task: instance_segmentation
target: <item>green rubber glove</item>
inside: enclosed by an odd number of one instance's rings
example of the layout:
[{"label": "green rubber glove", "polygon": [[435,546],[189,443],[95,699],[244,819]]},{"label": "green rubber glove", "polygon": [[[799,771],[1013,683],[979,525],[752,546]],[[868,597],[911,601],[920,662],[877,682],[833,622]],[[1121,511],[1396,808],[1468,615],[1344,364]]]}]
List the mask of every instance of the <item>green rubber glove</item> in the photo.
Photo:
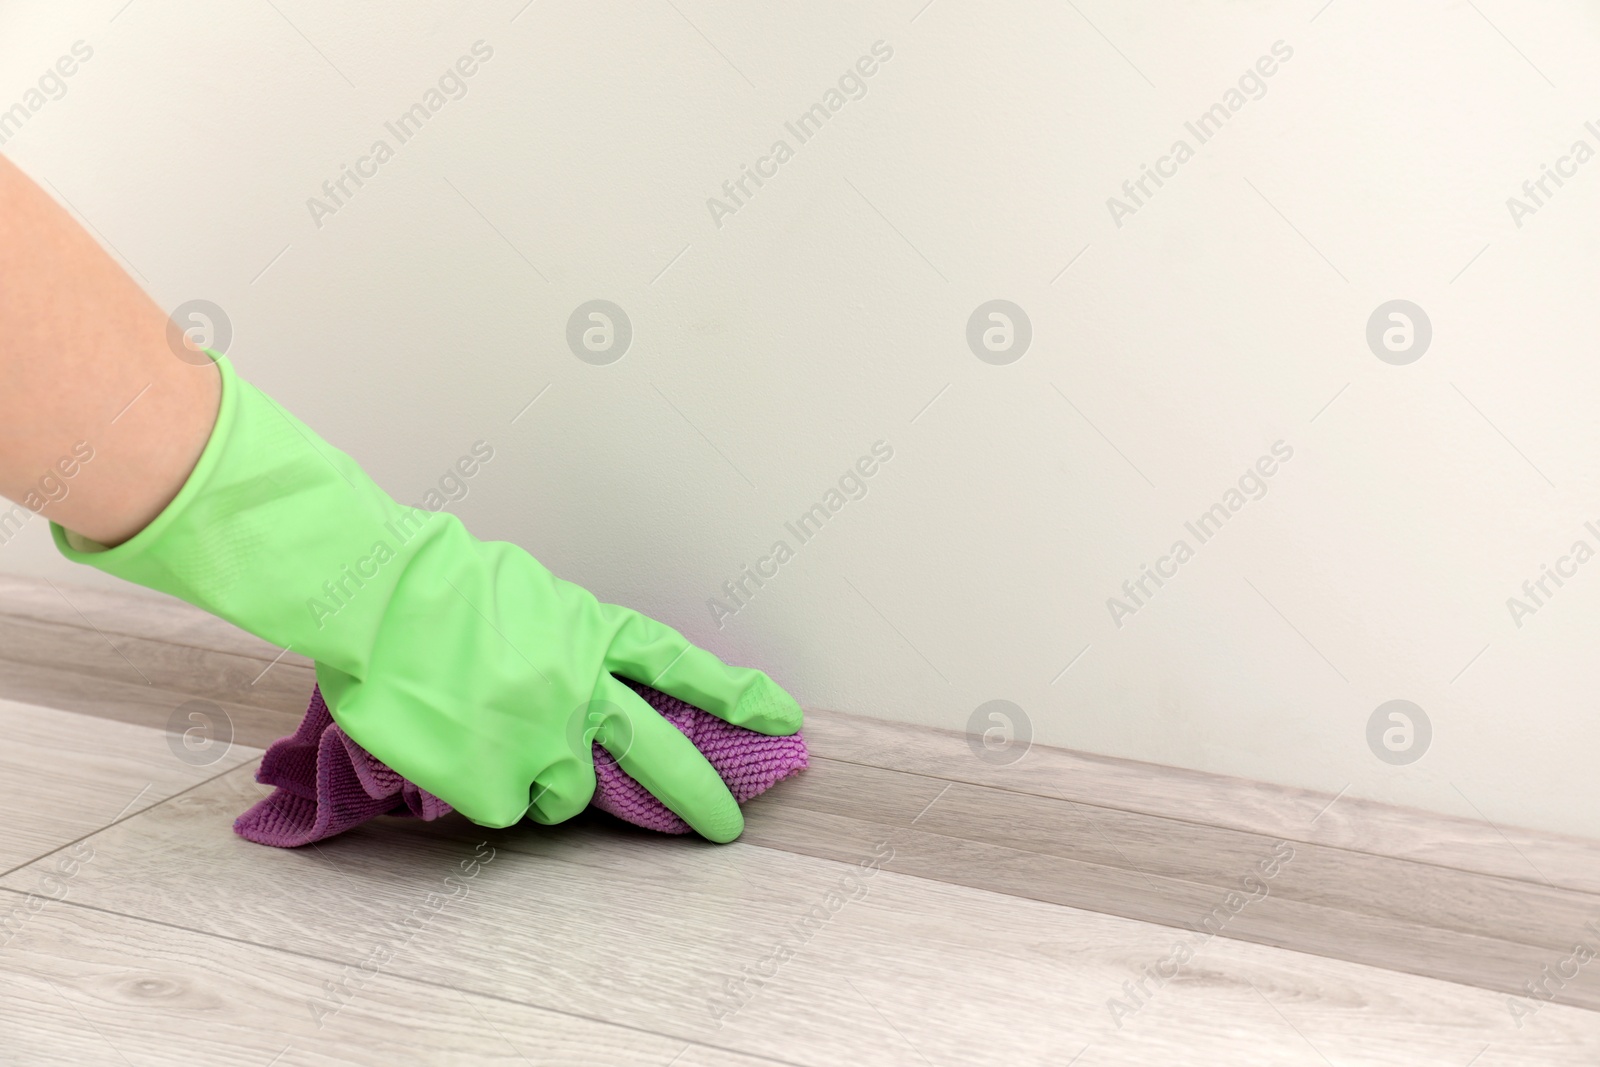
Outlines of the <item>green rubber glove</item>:
[{"label": "green rubber glove", "polygon": [[476,540],[454,515],[401,506],[352,461],[235,373],[225,357],[211,353],[223,377],[219,417],[202,457],[178,495],[148,527],[120,546],[106,548],[51,524],[56,544],[64,556],[141,585],[175,595],[272,642],[311,657],[332,717],[354,740],[390,767],[483,826],[506,827],[526,816],[543,823],[561,822],[584,810],[596,789],[591,744],[598,739],[626,771],[703,836],[721,843],[741,834],[743,817],[724,783],[694,745],[618,678],[646,683],[735,724],[773,735],[793,734],[802,724],[799,704],[761,671],[728,666],[669,627],[626,608],[601,603],[585,589],[555,577],[517,545]]}]

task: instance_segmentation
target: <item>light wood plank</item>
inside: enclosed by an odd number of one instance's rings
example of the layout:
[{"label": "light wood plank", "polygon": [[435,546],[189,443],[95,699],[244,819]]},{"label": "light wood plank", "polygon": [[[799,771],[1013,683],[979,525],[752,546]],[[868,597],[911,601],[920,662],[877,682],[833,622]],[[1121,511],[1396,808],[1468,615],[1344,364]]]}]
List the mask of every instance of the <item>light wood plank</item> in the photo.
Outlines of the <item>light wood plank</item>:
[{"label": "light wood plank", "polygon": [[237,702],[179,678],[172,679],[176,689],[144,684],[136,680],[111,679],[73,670],[65,662],[50,666],[0,659],[0,697],[165,731],[173,710],[189,700],[208,700],[228,715],[236,741],[262,750],[274,740],[292,733],[303,716],[311,690],[309,676],[302,694],[284,698],[281,707],[271,709]]},{"label": "light wood plank", "polygon": [[[1380,884],[1336,867],[1336,857],[1322,856],[1320,865],[1339,894],[1349,897],[1349,909],[1303,898],[1322,896],[1317,878],[1295,868],[1312,846],[1300,845],[1272,879],[1261,878],[1259,865],[1274,858],[1273,842],[1264,838],[1254,856],[1238,855],[1241,865],[1208,884],[1135,869],[1126,863],[1104,864],[975,839],[967,834],[953,836],[856,817],[809,812],[784,803],[782,797],[748,806],[746,841],[820,858],[844,860],[889,837],[900,846],[886,870],[1145,921],[1182,931],[1202,930],[1208,920],[1221,936],[1510,993],[1520,992],[1523,982],[1539,978],[1541,967],[1566,957],[1575,939],[1600,944],[1600,936],[1582,927],[1588,916],[1600,914],[1594,898],[1581,895],[1553,916],[1520,915],[1522,922],[1506,922],[1488,912],[1484,929],[1463,931],[1437,925],[1424,900],[1416,903],[1417,917],[1400,919]],[[1600,975],[1582,974],[1556,992],[1560,1003],[1600,1009]],[[1485,878],[1465,872],[1438,870],[1443,899],[1460,907],[1474,907],[1469,880]],[[1530,944],[1510,939],[1506,927],[1536,927],[1542,943]],[[1257,898],[1235,914],[1222,908],[1230,892]],[[1516,903],[1520,896],[1512,890],[1501,895]],[[1255,889],[1244,880],[1256,876]]]},{"label": "light wood plank", "polygon": [[[181,600],[133,585],[115,589],[0,573],[0,617],[97,630],[112,635],[139,637],[252,658],[270,663],[283,650]],[[281,661],[308,668],[310,661],[290,651]]]},{"label": "light wood plank", "polygon": [[[921,833],[982,849],[993,847],[1017,854],[1036,854],[1050,870],[1117,870],[1136,875],[1135,885],[1164,883],[1233,889],[1286,839],[960,783],[818,758],[809,773],[781,784],[772,798],[758,806],[758,836],[772,823],[797,823],[803,810],[871,823],[868,833],[882,834],[886,827],[916,827]],[[1551,948],[1568,948],[1588,920],[1600,915],[1599,895],[1296,841],[1287,845],[1293,856],[1272,879],[1271,892],[1275,897],[1435,930],[1442,940],[1456,932]],[[1107,911],[1177,925],[1189,925],[1194,915],[1186,900],[1167,914],[1135,914],[1117,909],[1122,894],[1106,892]],[[1012,890],[997,877],[976,886],[1004,893]],[[981,877],[982,867],[967,874]]]},{"label": "light wood plank", "polygon": [[[1108,1005],[1147,966],[1167,957],[1180,933],[1164,927],[882,871],[854,883],[848,866],[745,844],[724,847],[633,831],[596,816],[561,827],[485,831],[452,819],[429,824],[386,819],[313,849],[288,852],[255,847],[231,835],[231,819],[258,789],[243,767],[90,839],[97,855],[72,882],[72,902],[354,965],[483,841],[498,850],[470,884],[470,896],[427,923],[392,962],[393,974],[797,1063],[1064,1063],[1089,1044],[1083,1063],[1319,1063],[1306,1041],[1335,1063],[1466,1063],[1488,1043],[1496,1057],[1481,1063],[1589,1063],[1600,1054],[1600,1015],[1547,1005],[1520,1031],[1500,994],[1222,938],[1203,943],[1188,967],[1119,1028]],[[728,980],[785,945],[794,951],[721,1027],[709,1005]],[[912,833],[897,833],[887,843],[898,860],[920,848]],[[28,891],[41,872],[33,867],[3,879],[7,888]],[[795,925],[816,906],[827,916],[805,935]],[[858,858],[880,854],[880,840]]]},{"label": "light wood plank", "polygon": [[[1138,812],[818,757],[814,770],[751,811],[748,840],[820,858],[847,858],[851,850],[918,820],[914,865],[903,858],[894,868],[923,877],[1189,929],[1279,840],[1256,833]],[[1539,971],[1549,953],[1584,935],[1582,923],[1600,911],[1593,898],[1566,890],[1295,840],[1296,860],[1273,885],[1272,898],[1229,923],[1226,936],[1510,992]],[[25,677],[28,692],[103,714],[162,727],[182,695],[118,681],[128,666],[100,633],[64,622],[9,623],[22,631],[11,661],[0,659],[0,679]],[[184,645],[117,637],[166,682],[217,698],[239,686],[239,664],[252,671],[260,660]],[[224,703],[243,740],[264,744],[292,729],[304,701],[297,685],[262,700],[277,710]],[[1564,1003],[1600,1007],[1600,997],[1587,981],[1565,985],[1558,995]],[[194,623],[180,604],[167,607],[157,630]],[[913,744],[937,747],[938,733],[910,731]],[[52,589],[32,611],[63,604]],[[820,748],[827,750],[829,715],[823,713]],[[309,671],[294,666],[279,676],[301,675],[309,688]],[[18,663],[18,659],[51,660],[54,668]],[[115,596],[94,605],[115,615]],[[97,669],[73,671],[75,662]]]},{"label": "light wood plank", "polygon": [[[0,975],[0,1020],[5,1062],[32,1065],[187,1063],[235,1067],[392,1066],[407,1064],[611,1064],[647,1067],[753,1067],[772,1062],[592,1020],[461,992],[403,978],[378,967],[352,981],[330,962],[77,907],[69,902],[51,904],[5,947]],[[15,904],[16,894],[0,889],[0,909]],[[349,994],[329,995],[330,981]]]},{"label": "light wood plank", "polygon": [[0,660],[62,670],[80,676],[180,690],[201,697],[277,710],[299,704],[302,711],[315,678],[311,667],[267,661],[237,653],[227,653],[138,636],[116,635],[61,624],[0,618]]},{"label": "light wood plank", "polygon": [[0,870],[8,870],[53,851],[114,821],[145,809],[208,778],[258,757],[260,750],[237,745],[204,767],[184,762],[175,755],[165,733],[90,716],[0,699],[0,810],[6,814],[0,837]]},{"label": "light wood plank", "polygon": [[[819,709],[808,709],[807,736],[817,755],[957,781],[1332,847],[1600,894],[1600,842],[1388,806],[1354,798],[1036,745],[1016,764],[1000,767],[975,759],[963,734]],[[268,674],[278,674],[269,700],[243,699],[229,690],[249,668],[240,658],[269,663],[279,650],[181,601],[131,588],[127,591],[61,585],[59,592],[42,580],[0,575],[0,617],[172,643],[220,657],[168,655],[172,676],[157,683],[230,705],[263,707],[263,715],[241,710],[235,717],[239,737],[260,746],[294,728],[312,680],[309,661],[291,652]],[[34,665],[0,664],[0,692],[43,703],[52,685],[64,686],[63,704],[88,713],[116,716],[125,699],[132,720],[150,722],[146,707],[117,683],[117,664],[107,662],[106,684],[39,674]],[[56,653],[41,657],[72,673],[73,656]]]},{"label": "light wood plank", "polygon": [[1527,881],[1540,881],[1584,892],[1600,893],[1600,842],[1398,807],[1290,787],[1035,745],[1016,763],[1000,767],[974,757],[965,734],[818,709],[807,709],[806,737],[816,755],[979,785],[1135,812]]}]

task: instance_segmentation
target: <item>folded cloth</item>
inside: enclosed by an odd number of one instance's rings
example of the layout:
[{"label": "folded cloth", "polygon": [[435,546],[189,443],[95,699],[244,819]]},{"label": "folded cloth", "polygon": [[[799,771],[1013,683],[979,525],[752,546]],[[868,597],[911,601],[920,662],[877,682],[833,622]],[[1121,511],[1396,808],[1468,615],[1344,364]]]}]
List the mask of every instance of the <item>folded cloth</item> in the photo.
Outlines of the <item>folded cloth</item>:
[{"label": "folded cloth", "polygon": [[[333,720],[319,690],[314,688],[306,714],[295,734],[274,742],[266,752],[255,777],[275,790],[235,820],[234,831],[249,840],[274,847],[298,847],[331,837],[381,815],[411,816],[430,821],[451,812],[451,806],[394,772],[347,736]],[[807,748],[801,735],[769,736],[734,725],[646,685],[626,683],[695,745],[723,779],[740,804],[808,766]],[[597,787],[590,805],[636,825],[669,834],[687,834],[691,827],[622,770],[606,750],[596,743],[593,749]]]}]

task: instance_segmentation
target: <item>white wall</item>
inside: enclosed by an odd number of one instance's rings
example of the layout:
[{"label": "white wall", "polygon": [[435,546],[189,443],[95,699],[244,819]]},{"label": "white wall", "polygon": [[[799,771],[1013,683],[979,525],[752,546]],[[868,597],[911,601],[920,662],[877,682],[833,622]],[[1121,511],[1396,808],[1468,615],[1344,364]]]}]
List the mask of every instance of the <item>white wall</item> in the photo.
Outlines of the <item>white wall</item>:
[{"label": "white wall", "polygon": [[[1517,627],[1506,600],[1600,522],[1594,293],[1600,278],[1600,159],[1588,162],[1519,226],[1506,201],[1580,139],[1600,149],[1600,13],[1578,0],[1547,3],[966,3],[537,3],[352,5],[11,0],[0,11],[0,107],[80,39],[95,55],[3,149],[69,200],[169,308],[202,297],[227,309],[238,367],[411,500],[480,438],[497,451],[456,509],[480,536],[518,541],[563,575],[671,622],[727,658],[766,667],[809,704],[961,729],[987,700],[1015,701],[1039,741],[1560,830],[1600,834],[1596,782],[1600,561],[1586,566]],[[355,160],[476,41],[494,56],[338,213],[315,225],[306,200]],[[880,439],[894,456],[738,613],[716,625],[707,601],[768,547]],[[1279,40],[1293,55],[1137,212],[1114,223],[1107,199],[1157,157]],[[635,335],[625,358],[604,367],[579,361],[563,340],[570,312],[597,297],[624,307]],[[992,366],[967,348],[968,315],[995,297],[1024,308],[1034,337],[1020,361]],[[1395,767],[1368,749],[1368,717],[1391,698],[1425,708],[1434,736],[1422,760]],[[1402,297],[1426,310],[1432,345],[1410,365],[1381,362],[1364,337],[1374,308]],[[1208,544],[1183,529],[1281,439],[1294,454]],[[881,40],[894,54],[807,144],[783,128]],[[1196,554],[1120,628],[1106,602],[1181,536]],[[719,227],[706,200],[782,137],[794,156]],[[89,578],[52,557],[42,524],[0,551],[0,570]]]}]

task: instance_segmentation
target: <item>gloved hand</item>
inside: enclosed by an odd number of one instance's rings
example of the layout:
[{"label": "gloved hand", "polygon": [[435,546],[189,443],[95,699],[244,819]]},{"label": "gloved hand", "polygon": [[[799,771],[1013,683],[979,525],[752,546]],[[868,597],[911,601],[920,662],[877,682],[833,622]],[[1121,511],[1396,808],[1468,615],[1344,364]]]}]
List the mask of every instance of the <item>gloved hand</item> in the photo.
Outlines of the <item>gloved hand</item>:
[{"label": "gloved hand", "polygon": [[63,555],[138,584],[175,595],[272,642],[313,658],[322,694],[339,726],[375,757],[482,826],[507,827],[526,815],[542,823],[562,822],[586,808],[596,787],[591,744],[598,739],[625,770],[702,835],[716,842],[731,841],[743,831],[743,815],[721,779],[691,743],[617,677],[643,682],[738,725],[775,736],[795,733],[803,719],[798,703],[761,671],[727,666],[667,626],[626,608],[600,603],[588,591],[556,577],[515,544],[475,540],[454,515],[400,506],[352,461],[235,373],[225,357],[211,352],[224,380],[219,415],[208,444],[180,493],[149,526],[125,543],[108,549],[51,524]]}]

